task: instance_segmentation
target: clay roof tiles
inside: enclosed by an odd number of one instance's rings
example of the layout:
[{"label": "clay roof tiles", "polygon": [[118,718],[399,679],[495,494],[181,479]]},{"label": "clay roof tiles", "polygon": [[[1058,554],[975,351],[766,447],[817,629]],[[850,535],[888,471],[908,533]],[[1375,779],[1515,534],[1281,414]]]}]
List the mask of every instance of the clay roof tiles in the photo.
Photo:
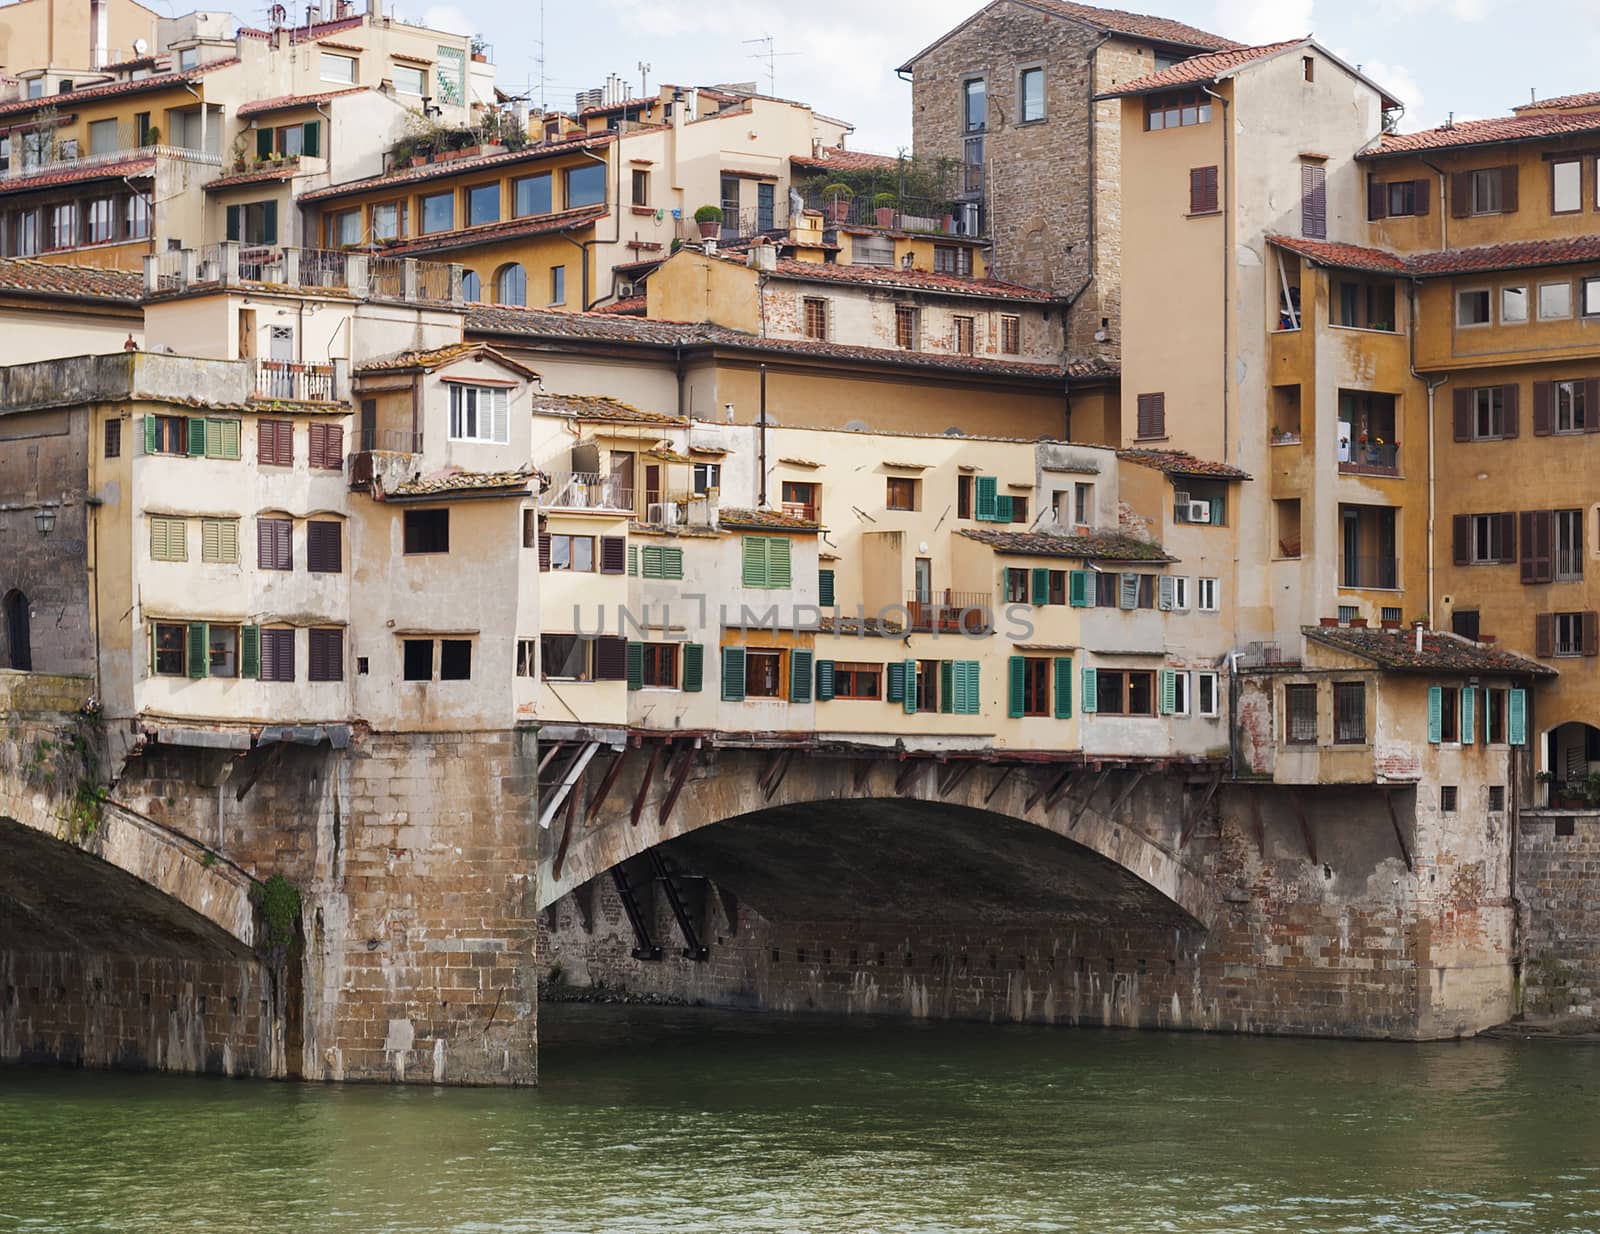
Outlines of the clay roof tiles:
[{"label": "clay roof tiles", "polygon": [[245,103],[237,107],[236,114],[241,119],[256,115],[311,106],[339,97],[368,91],[370,87],[360,85],[308,94],[279,96]]},{"label": "clay roof tiles", "polygon": [[831,148],[823,148],[816,156],[792,156],[790,161],[792,166],[807,172],[824,172],[828,171],[847,172],[882,170],[891,170],[898,167],[899,161],[896,157],[866,152]]},{"label": "clay roof tiles", "polygon": [[1052,292],[994,279],[968,277],[901,268],[809,262],[780,257],[776,264],[776,276],[803,281],[872,286],[1019,301],[1048,302],[1058,298]]},{"label": "clay roof tiles", "polygon": [[958,534],[988,545],[1000,554],[1127,562],[1138,561],[1164,563],[1178,560],[1167,554],[1160,544],[1120,534],[1062,535],[1046,532],[1023,532],[962,528]]},{"label": "clay roof tiles", "polygon": [[481,342],[462,342],[438,348],[422,350],[409,350],[367,360],[357,366],[357,373],[384,373],[418,371],[429,372],[467,358],[488,359],[531,378],[536,378],[538,374],[520,362]]},{"label": "clay roof tiles", "polygon": [[385,497],[394,498],[444,496],[459,493],[499,491],[504,490],[506,495],[517,495],[528,491],[528,486],[535,473],[529,468],[514,471],[486,472],[455,471],[417,478],[400,484],[384,493]]},{"label": "clay roof tiles", "polygon": [[1386,133],[1378,144],[1360,154],[1358,158],[1371,159],[1402,155],[1414,152],[1531,141],[1600,131],[1600,111],[1520,112],[1512,116],[1466,121],[1413,133]]},{"label": "clay roof tiles", "polygon": [[718,522],[721,527],[799,531],[817,531],[820,526],[819,522],[774,511],[722,507],[718,512]]},{"label": "clay roof tiles", "polygon": [[1294,39],[1253,47],[1230,46],[1225,50],[1195,56],[1162,70],[1123,83],[1097,97],[1111,98],[1148,93],[1196,85],[1229,74],[1242,65],[1271,56],[1303,43],[1306,39]]},{"label": "clay roof tiles", "polygon": [[547,234],[590,224],[609,215],[606,206],[596,206],[447,232],[387,245],[380,251],[382,256],[398,256],[444,252],[512,239]]},{"label": "clay roof tiles", "polygon": [[1420,279],[1547,266],[1600,262],[1600,235],[1588,234],[1569,237],[1524,241],[1471,248],[1425,252],[1404,256],[1373,248],[1269,234],[1268,241],[1325,266]]},{"label": "clay roof tiles", "polygon": [[1298,253],[1320,265],[1336,268],[1397,275],[1402,275],[1409,272],[1406,258],[1380,249],[1336,242],[1314,240],[1269,233],[1266,239],[1274,245]]},{"label": "clay roof tiles", "polygon": [[461,175],[502,166],[535,161],[583,149],[589,149],[609,144],[615,140],[615,134],[601,133],[559,142],[529,146],[525,148],[405,168],[358,180],[349,181],[301,195],[299,200],[303,202],[322,201],[400,185]]},{"label": "clay roof tiles", "polygon": [[1450,633],[1424,630],[1421,652],[1417,650],[1414,631],[1332,626],[1304,627],[1302,632],[1307,640],[1360,657],[1391,671],[1426,673],[1501,674],[1537,676],[1556,676],[1555,670],[1529,658],[1507,651],[1482,645]]},{"label": "clay roof tiles", "polygon": [[142,275],[137,272],[69,264],[58,264],[22,258],[0,260],[0,294],[9,293],[114,301],[136,305],[141,300],[143,285]]},{"label": "clay roof tiles", "polygon": [[1587,92],[1536,100],[1511,109],[1517,115],[1546,110],[1575,110],[1591,108],[1600,108],[1600,92]]},{"label": "clay roof tiles", "polygon": [[647,310],[647,296],[636,295],[619,299],[607,305],[602,306],[594,311],[614,315],[644,315]]},{"label": "clay roof tiles", "polygon": [[1127,449],[1118,451],[1118,457],[1134,463],[1159,470],[1168,476],[1247,481],[1254,478],[1248,473],[1229,464],[1200,459],[1183,451],[1144,449]]},{"label": "clay roof tiles", "polygon": [[533,412],[570,416],[583,421],[636,424],[658,424],[666,426],[683,426],[689,422],[687,418],[641,409],[614,398],[599,395],[537,394],[533,401]]},{"label": "clay roof tiles", "polygon": [[291,180],[300,172],[299,161],[295,159],[264,165],[245,172],[224,176],[207,182],[203,187],[206,193],[261,183],[273,183]]},{"label": "clay roof tiles", "polygon": [[0,192],[8,194],[28,190],[108,179],[118,180],[151,175],[156,168],[156,154],[151,154],[107,161],[71,161],[48,165],[33,174],[6,179],[0,186]]},{"label": "clay roof tiles", "polygon": [[142,78],[110,82],[71,91],[64,94],[55,94],[34,98],[23,98],[0,104],[0,117],[53,107],[58,109],[74,107],[83,102],[90,102],[179,86],[192,82],[194,78],[217,69],[239,64],[237,56],[205,63],[179,73],[160,74]]}]

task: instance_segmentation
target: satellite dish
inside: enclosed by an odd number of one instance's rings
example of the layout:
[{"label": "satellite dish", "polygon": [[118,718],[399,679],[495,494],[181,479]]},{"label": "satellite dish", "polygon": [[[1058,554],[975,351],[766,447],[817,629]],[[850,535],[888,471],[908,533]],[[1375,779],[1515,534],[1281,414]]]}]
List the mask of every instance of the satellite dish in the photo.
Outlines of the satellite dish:
[{"label": "satellite dish", "polygon": [[142,38],[136,38],[133,42],[132,46],[136,57],[143,57],[146,53],[148,49],[148,44],[146,40]]}]

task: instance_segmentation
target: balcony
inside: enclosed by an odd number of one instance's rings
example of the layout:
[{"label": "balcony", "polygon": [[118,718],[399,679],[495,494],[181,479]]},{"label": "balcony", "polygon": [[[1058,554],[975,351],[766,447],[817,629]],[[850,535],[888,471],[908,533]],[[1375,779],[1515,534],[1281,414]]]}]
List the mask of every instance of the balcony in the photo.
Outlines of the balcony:
[{"label": "balcony", "polygon": [[35,149],[25,142],[26,134],[12,139],[19,153],[5,170],[0,170],[0,191],[4,191],[10,182],[30,178],[48,173],[81,170],[88,171],[98,166],[112,166],[132,160],[156,158],[175,159],[202,166],[222,167],[222,156],[197,149],[158,143],[141,143],[129,124],[111,146],[102,150],[80,155],[75,143],[53,141],[42,149]]},{"label": "balcony", "polygon": [[1390,442],[1356,442],[1342,441],[1338,470],[1343,474],[1378,476],[1396,476],[1400,475],[1399,460],[1399,444]]},{"label": "balcony", "polygon": [[935,597],[915,592],[908,594],[904,604],[910,615],[910,627],[913,631],[956,634],[979,634],[987,632],[992,626],[992,598],[988,593],[956,591],[947,589]]},{"label": "balcony", "polygon": [[909,197],[895,194],[893,203],[877,205],[877,195],[864,194],[851,198],[829,196],[820,192],[813,192],[806,197],[806,208],[822,212],[828,226],[852,226],[958,236],[980,236],[984,234],[982,203],[958,201],[952,198]]},{"label": "balcony", "polygon": [[820,522],[819,508],[816,504],[790,501],[784,501],[781,506],[782,513],[789,517],[805,520],[809,522]]},{"label": "balcony", "polygon": [[231,287],[260,284],[294,288],[316,288],[345,291],[367,299],[461,305],[461,266],[402,258],[373,257],[364,252],[253,245],[228,241],[195,249],[169,250],[144,257],[144,285],[148,294],[179,292],[193,288]]},{"label": "balcony", "polygon": [[625,486],[617,476],[594,472],[558,472],[550,474],[548,487],[539,495],[539,507],[546,509],[613,511],[620,513],[632,513],[634,509],[634,489],[630,486]]},{"label": "balcony", "polygon": [[274,360],[256,360],[254,393],[259,397],[300,401],[335,402],[335,370],[332,365],[300,364]]}]

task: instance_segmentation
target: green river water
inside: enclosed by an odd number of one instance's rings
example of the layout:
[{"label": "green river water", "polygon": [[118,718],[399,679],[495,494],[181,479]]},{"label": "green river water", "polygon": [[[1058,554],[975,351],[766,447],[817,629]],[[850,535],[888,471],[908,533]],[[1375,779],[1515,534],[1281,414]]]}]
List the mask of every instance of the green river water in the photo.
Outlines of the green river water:
[{"label": "green river water", "polygon": [[0,1069],[0,1231],[474,1232],[979,1232],[1040,1231],[1571,1232],[1600,1230],[1600,1052],[1594,1046],[1486,1041],[1421,1046],[759,1016],[662,1008],[552,1007],[543,1011],[542,1087],[512,1091],[310,1085]]}]

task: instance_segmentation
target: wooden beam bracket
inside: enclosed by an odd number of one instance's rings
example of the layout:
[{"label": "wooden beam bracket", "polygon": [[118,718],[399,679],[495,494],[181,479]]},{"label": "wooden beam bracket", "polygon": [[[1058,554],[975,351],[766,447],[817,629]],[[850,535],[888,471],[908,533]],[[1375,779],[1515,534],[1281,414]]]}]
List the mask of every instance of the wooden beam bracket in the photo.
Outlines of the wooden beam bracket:
[{"label": "wooden beam bracket", "polygon": [[1181,850],[1187,843],[1219,788],[1222,777],[1222,772],[1219,768],[1210,780],[1198,802],[1192,803],[1185,810],[1178,846]]}]

